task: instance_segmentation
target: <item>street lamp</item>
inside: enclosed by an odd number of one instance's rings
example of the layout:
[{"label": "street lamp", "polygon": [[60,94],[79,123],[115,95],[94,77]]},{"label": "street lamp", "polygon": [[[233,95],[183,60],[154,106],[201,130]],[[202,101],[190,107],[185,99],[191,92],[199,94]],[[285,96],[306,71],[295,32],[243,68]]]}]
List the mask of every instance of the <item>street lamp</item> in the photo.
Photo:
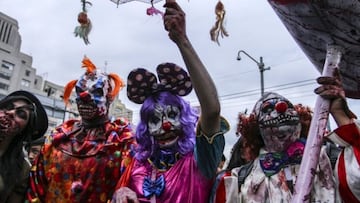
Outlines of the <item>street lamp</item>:
[{"label": "street lamp", "polygon": [[260,62],[259,62],[256,60],[246,52],[243,50],[242,50],[238,51],[238,53],[237,60],[241,60],[240,53],[243,53],[247,56],[253,61],[257,64],[260,72],[261,82],[261,96],[263,96],[264,92],[264,79],[263,72],[266,70],[270,70],[270,67],[265,68],[264,69],[265,65],[263,62],[263,57],[260,57]]}]

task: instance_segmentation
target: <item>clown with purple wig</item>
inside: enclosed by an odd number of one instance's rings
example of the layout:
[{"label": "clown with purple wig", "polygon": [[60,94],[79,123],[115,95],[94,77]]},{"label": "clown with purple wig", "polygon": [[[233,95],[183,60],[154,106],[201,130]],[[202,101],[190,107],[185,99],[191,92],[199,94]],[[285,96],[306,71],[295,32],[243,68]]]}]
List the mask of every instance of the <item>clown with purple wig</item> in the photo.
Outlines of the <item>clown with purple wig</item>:
[{"label": "clown with purple wig", "polygon": [[[136,132],[137,147],[135,151],[135,156],[131,164],[124,173],[113,198],[113,202],[125,202],[129,200],[135,202],[167,202],[171,203],[192,202],[207,202],[210,193],[212,181],[216,174],[217,168],[222,156],[225,142],[223,134],[228,131],[229,125],[220,115],[220,106],[215,86],[209,74],[197,55],[185,33],[185,15],[176,2],[167,2],[165,5],[166,9],[164,20],[165,29],[169,32],[169,36],[177,45],[185,62],[188,73],[177,65],[173,63],[164,63],[157,66],[156,70],[157,76],[149,70],[142,68],[133,69],[128,76],[127,87],[127,94],[129,99],[138,104],[142,104],[140,111],[140,122],[137,127]],[[194,88],[200,104],[200,116],[182,97],[188,95]]]}]

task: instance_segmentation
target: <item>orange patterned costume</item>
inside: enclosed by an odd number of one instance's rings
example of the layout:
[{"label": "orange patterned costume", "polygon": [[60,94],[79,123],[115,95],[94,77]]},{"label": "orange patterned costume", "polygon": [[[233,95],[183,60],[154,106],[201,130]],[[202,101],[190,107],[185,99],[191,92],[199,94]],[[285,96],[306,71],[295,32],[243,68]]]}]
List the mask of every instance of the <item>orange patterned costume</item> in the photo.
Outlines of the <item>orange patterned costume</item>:
[{"label": "orange patterned costume", "polygon": [[109,106],[123,85],[121,79],[115,74],[108,74],[99,72],[89,59],[85,58],[82,65],[88,69],[78,80],[73,80],[66,85],[64,93],[64,99],[66,103],[74,87],[76,87],[76,101],[81,120],[76,120],[72,119],[65,122],[55,129],[48,138],[30,173],[30,187],[26,196],[30,202],[57,202],[61,203],[74,202],[106,202],[112,199],[115,187],[126,167],[130,163],[132,146],[135,143],[130,125],[125,119],[118,118],[114,121],[110,121],[109,116]]},{"label": "orange patterned costume", "polygon": [[[123,120],[117,120],[111,123],[107,122],[105,125],[98,128],[84,129],[78,127],[79,121],[75,120],[69,120],[57,128],[51,135],[52,143],[46,143],[40,156],[37,160],[31,172],[30,184],[31,188],[28,194],[28,198],[33,202],[101,202],[105,202],[111,198],[118,180],[124,170],[130,159],[130,148],[133,143],[132,134],[127,122]],[[103,135],[95,137],[96,134]]]}]

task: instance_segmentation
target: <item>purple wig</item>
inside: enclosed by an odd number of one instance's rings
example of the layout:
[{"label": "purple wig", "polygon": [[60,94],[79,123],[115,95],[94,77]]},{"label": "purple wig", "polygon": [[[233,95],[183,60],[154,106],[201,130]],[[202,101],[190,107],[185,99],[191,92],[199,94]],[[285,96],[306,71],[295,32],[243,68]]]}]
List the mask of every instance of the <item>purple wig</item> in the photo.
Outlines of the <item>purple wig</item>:
[{"label": "purple wig", "polygon": [[163,106],[170,105],[179,107],[180,111],[180,122],[182,126],[182,135],[180,135],[179,139],[175,146],[170,150],[178,152],[182,155],[184,155],[194,150],[195,142],[195,128],[198,117],[195,112],[187,102],[179,96],[178,96],[166,91],[163,91],[148,97],[144,102],[141,108],[140,113],[140,122],[137,127],[136,134],[136,140],[138,144],[135,157],[139,160],[142,161],[146,160],[152,156],[155,152],[160,150],[158,145],[154,142],[154,138],[149,134],[148,127],[148,122],[153,114],[156,104]]}]

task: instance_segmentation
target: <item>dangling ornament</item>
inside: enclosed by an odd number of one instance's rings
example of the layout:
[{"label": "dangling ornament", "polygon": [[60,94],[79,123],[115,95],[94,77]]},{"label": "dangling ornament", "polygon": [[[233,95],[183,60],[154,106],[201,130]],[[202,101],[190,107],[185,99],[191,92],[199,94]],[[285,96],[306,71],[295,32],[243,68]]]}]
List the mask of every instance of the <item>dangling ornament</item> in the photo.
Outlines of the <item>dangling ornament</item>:
[{"label": "dangling ornament", "polygon": [[216,20],[215,24],[210,31],[211,40],[217,42],[218,45],[220,45],[219,40],[219,36],[221,33],[221,37],[228,36],[229,36],[227,32],[224,27],[225,12],[224,7],[224,6],[221,1],[218,1],[218,2],[215,8]]},{"label": "dangling ornament", "polygon": [[117,4],[118,7],[120,4],[129,3],[127,2],[137,1],[151,4],[151,7],[147,8],[146,13],[147,15],[151,16],[159,14],[160,15],[163,17],[164,13],[156,8],[155,8],[154,4],[159,2],[163,0],[109,0]]},{"label": "dangling ornament", "polygon": [[154,7],[154,0],[151,0],[151,7],[146,10],[146,14],[148,15],[152,15],[151,16],[159,14],[159,16],[160,14],[163,18],[164,14],[163,12],[159,10]]},{"label": "dangling ornament", "polygon": [[88,5],[92,6],[91,2],[85,0],[81,0],[82,4],[82,13],[81,11],[78,15],[78,19],[77,19],[80,24],[80,25],[76,27],[74,33],[76,38],[78,36],[83,39],[85,44],[87,45],[90,43],[88,37],[89,34],[92,28],[92,25],[90,19],[88,18],[86,6]]}]

